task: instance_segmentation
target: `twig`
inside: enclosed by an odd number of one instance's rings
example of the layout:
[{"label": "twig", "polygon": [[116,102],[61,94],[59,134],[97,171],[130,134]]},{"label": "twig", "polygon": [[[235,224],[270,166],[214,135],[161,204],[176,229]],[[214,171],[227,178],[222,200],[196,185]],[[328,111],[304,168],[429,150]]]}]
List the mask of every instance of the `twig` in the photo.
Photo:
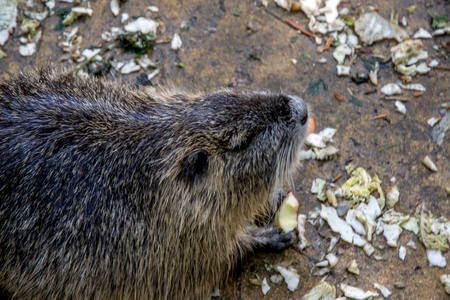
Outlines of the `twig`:
[{"label": "twig", "polygon": [[344,176],[341,174],[339,174],[339,175],[335,177],[332,181],[333,183],[337,181]]},{"label": "twig", "polygon": [[310,37],[315,39],[316,37],[315,35],[307,31],[299,26],[288,19],[284,19],[269,10],[263,5],[259,1],[258,6],[260,7],[267,13],[276,19],[290,26],[295,29],[300,31],[304,34]]},{"label": "twig", "polygon": [[284,20],[288,25],[297,30],[298,30],[304,34],[314,39],[317,37],[313,34],[302,28],[293,22],[286,18]]},{"label": "twig", "polygon": [[379,153],[393,148],[397,146],[398,145],[392,145],[382,148],[378,149],[377,152],[379,152]]},{"label": "twig", "polygon": [[388,117],[388,113],[384,113],[386,114],[383,114],[373,117],[372,120],[382,119]]},{"label": "twig", "polygon": [[171,43],[171,40],[157,40],[153,43],[156,44],[164,44]]},{"label": "twig", "polygon": [[390,101],[401,101],[406,102],[410,100],[408,97],[394,96],[387,96],[383,98],[382,99]]},{"label": "twig", "polygon": [[364,94],[367,95],[372,94],[377,92],[377,89],[370,89],[372,90],[365,91]]},{"label": "twig", "polygon": [[450,71],[450,67],[446,66],[438,66],[440,65],[436,66],[433,68],[441,70]]}]

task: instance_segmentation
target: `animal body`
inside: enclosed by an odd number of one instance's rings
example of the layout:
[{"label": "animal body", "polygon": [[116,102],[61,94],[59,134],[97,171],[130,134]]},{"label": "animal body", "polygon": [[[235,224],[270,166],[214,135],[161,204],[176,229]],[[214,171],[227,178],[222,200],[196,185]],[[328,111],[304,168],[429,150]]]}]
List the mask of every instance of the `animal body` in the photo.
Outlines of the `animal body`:
[{"label": "animal body", "polygon": [[297,166],[297,156],[308,130],[308,108],[299,97],[278,93],[224,90],[199,94],[172,92],[150,93],[104,80],[81,78],[69,71],[55,71],[45,68],[14,76],[10,81],[0,83],[0,286],[15,299],[204,299],[210,296],[213,285],[219,285],[238,257],[255,247],[270,244],[280,247],[293,241],[295,233],[282,234],[272,227],[249,232],[247,225],[260,215],[275,207],[280,186],[287,180]]}]

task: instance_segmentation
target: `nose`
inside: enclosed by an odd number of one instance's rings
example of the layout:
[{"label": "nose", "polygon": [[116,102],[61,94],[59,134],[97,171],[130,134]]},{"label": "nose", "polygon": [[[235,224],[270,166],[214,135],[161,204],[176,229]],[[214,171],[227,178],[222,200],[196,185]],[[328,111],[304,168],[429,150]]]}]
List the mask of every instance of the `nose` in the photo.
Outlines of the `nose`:
[{"label": "nose", "polygon": [[299,123],[303,126],[308,125],[308,108],[304,101],[300,98],[301,97],[291,95],[290,98],[291,106],[295,116]]}]

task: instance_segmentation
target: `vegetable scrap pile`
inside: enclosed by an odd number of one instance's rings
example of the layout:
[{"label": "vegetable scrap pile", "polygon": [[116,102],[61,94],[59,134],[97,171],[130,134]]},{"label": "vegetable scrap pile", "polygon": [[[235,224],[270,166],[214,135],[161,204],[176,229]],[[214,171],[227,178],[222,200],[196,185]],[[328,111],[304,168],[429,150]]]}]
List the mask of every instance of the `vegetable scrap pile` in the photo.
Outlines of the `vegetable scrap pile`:
[{"label": "vegetable scrap pile", "polygon": [[[317,208],[306,215],[298,214],[298,201],[291,191],[284,199],[276,216],[276,223],[285,233],[297,228],[299,235],[298,249],[303,250],[309,246],[305,233],[306,222],[322,227],[327,226],[336,234],[331,240],[326,254],[322,255],[324,259],[315,265],[316,270],[312,275],[321,276],[327,275],[339,262],[337,255],[333,253],[334,247],[340,239],[355,246],[362,248],[366,255],[379,261],[384,259],[377,251],[373,244],[377,239],[384,238],[388,246],[398,249],[398,258],[404,261],[409,251],[418,249],[412,239],[404,245],[398,245],[399,238],[404,230],[414,233],[425,248],[430,266],[446,267],[446,260],[441,253],[449,250],[450,228],[450,221],[443,217],[437,217],[427,210],[424,203],[418,205],[415,213],[411,215],[404,215],[394,209],[400,198],[400,192],[397,186],[395,178],[391,178],[392,187],[386,193],[382,188],[382,183],[377,175],[372,176],[364,169],[350,164],[345,167],[347,172],[350,176],[344,184],[339,187],[322,179],[318,178],[312,183],[311,193],[317,195],[317,199],[322,202],[321,209]],[[301,299],[336,299],[336,289],[325,281],[314,288]],[[290,291],[295,291],[298,286],[300,277],[294,268],[282,263],[275,267],[284,279]],[[366,299],[379,296],[378,292],[372,291],[364,291],[358,288],[342,283],[340,287],[345,297],[356,299]],[[387,299],[392,293],[386,287],[375,282],[374,287]],[[347,268],[348,272],[358,277],[360,273],[357,263],[354,259]],[[262,290],[265,294],[271,289],[265,277]],[[441,280],[448,288],[449,282],[447,275],[442,275]],[[270,279],[274,284],[278,281]]]},{"label": "vegetable scrap pile", "polygon": [[[450,42],[438,42],[437,38],[450,34],[450,21],[446,15],[440,16],[433,15],[429,28],[412,28],[408,23],[408,17],[413,17],[418,5],[407,6],[401,11],[392,11],[389,20],[379,14],[377,7],[372,5],[363,6],[358,9],[362,12],[357,16],[351,15],[348,3],[343,3],[339,0],[275,0],[276,5],[290,12],[303,12],[309,20],[308,31],[289,19],[283,20],[290,26],[313,39],[317,46],[318,53],[322,53],[333,48],[333,57],[337,63],[335,72],[339,76],[349,76],[357,85],[369,81],[375,88],[379,85],[380,78],[379,71],[381,67],[387,67],[390,61],[400,78],[397,82],[385,83],[380,90],[382,99],[389,101],[394,101],[394,106],[397,112],[406,115],[408,106],[404,103],[409,101],[411,97],[420,98],[426,91],[426,87],[419,83],[412,83],[420,80],[419,75],[429,74],[432,69],[448,71],[450,66],[440,65],[439,57],[444,61],[448,61],[448,54],[450,50]],[[444,116],[431,118],[428,123],[433,127],[437,125],[434,131],[435,143],[442,145],[443,138],[450,127],[450,112],[442,109],[438,112]],[[394,41],[398,44],[390,47],[389,53],[385,53],[383,46],[377,47],[377,43],[387,40]],[[349,88],[349,102],[361,106],[362,102],[356,99]],[[310,89],[317,95],[320,91],[318,84],[322,78],[310,85]],[[432,59],[426,48],[426,44],[434,43],[433,48]],[[363,62],[366,71],[361,72],[358,66],[359,61]],[[344,95],[334,94],[335,98],[341,101],[345,100]],[[327,59],[323,57],[318,60],[319,63],[326,63]],[[374,88],[366,93],[376,93],[378,89]],[[267,7],[269,1],[262,1],[263,5]],[[372,54],[369,59],[366,54]],[[440,121],[444,123],[439,126]]]},{"label": "vegetable scrap pile", "polygon": [[[96,12],[90,7],[90,1],[70,0],[65,0],[57,6],[54,0],[40,2],[28,1],[26,6],[31,9],[25,10],[20,25],[20,39],[21,45],[18,50],[21,56],[31,56],[35,54],[43,33],[41,22],[51,15],[58,14],[60,18],[60,22],[55,30],[61,31],[61,40],[59,44],[64,54],[59,58],[59,62],[66,62],[76,65],[79,73],[87,75],[104,76],[112,68],[124,75],[143,70],[147,72],[146,81],[150,82],[160,71],[155,64],[148,56],[148,51],[156,44],[168,43],[173,51],[178,51],[182,46],[182,41],[179,33],[174,33],[172,39],[167,40],[157,39],[157,34],[160,23],[154,20],[158,15],[159,9],[155,6],[146,7],[144,14],[133,18],[126,13],[120,14],[120,4],[118,0],[111,0],[110,5],[111,11],[115,17],[120,17],[121,27],[112,27],[100,35],[102,40],[97,47],[83,47],[83,36],[77,25],[80,19],[94,17]],[[0,6],[2,10],[0,14],[0,46],[5,45],[17,25],[19,3],[16,1],[0,0]],[[121,49],[132,58],[116,61],[112,52],[115,49]],[[0,50],[0,59],[8,54]],[[189,26],[183,22],[180,31]],[[182,62],[176,62],[176,66],[183,67]]]}]

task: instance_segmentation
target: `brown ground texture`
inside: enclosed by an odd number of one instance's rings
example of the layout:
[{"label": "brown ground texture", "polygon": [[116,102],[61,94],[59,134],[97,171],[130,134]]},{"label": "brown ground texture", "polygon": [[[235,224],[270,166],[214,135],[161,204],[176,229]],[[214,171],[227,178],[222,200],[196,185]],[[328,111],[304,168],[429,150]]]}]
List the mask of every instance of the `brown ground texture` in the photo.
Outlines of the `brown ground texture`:
[{"label": "brown ground texture", "polygon": [[[334,127],[338,130],[333,143],[340,151],[337,159],[325,162],[309,161],[303,163],[293,189],[300,202],[299,212],[306,214],[321,203],[309,192],[313,180],[319,176],[329,182],[339,174],[344,176],[335,183],[341,186],[348,177],[344,168],[349,161],[368,170],[371,175],[378,174],[386,191],[392,184],[389,178],[396,177],[401,199],[395,208],[405,214],[414,214],[417,204],[423,202],[434,215],[450,218],[450,198],[445,189],[450,186],[450,141],[447,134],[442,145],[438,146],[431,138],[432,129],[427,123],[428,118],[444,116],[445,112],[439,105],[450,101],[449,60],[449,35],[423,40],[430,59],[435,57],[445,69],[434,69],[426,75],[414,77],[413,82],[423,84],[427,89],[423,96],[414,99],[413,92],[404,92],[411,99],[406,103],[407,115],[396,113],[394,102],[381,99],[380,86],[399,80],[399,74],[394,71],[392,63],[388,62],[380,68],[378,88],[366,82],[358,85],[349,78],[336,76],[336,63],[332,56],[332,49],[320,54],[313,39],[299,33],[282,21],[287,18],[308,29],[308,18],[301,12],[291,13],[277,7],[272,0],[265,9],[256,1],[224,0],[209,1],[205,0],[153,0],[149,2],[130,0],[122,4],[122,11],[132,16],[144,15],[145,6],[154,5],[160,9],[158,13],[148,14],[162,23],[157,39],[169,42],[174,33],[179,33],[183,42],[182,48],[176,52],[170,49],[170,43],[157,44],[148,54],[162,72],[151,82],[157,86],[172,85],[195,89],[208,89],[227,86],[237,86],[254,89],[280,90],[300,96],[311,105],[317,132],[327,127]],[[338,295],[342,294],[338,285],[345,283],[367,290],[374,290],[373,284],[377,282],[392,291],[391,299],[448,299],[439,278],[443,274],[450,274],[449,265],[445,268],[429,267],[425,249],[414,234],[404,230],[397,244],[405,246],[412,239],[418,250],[408,248],[405,262],[398,259],[398,249],[387,246],[385,239],[380,235],[374,243],[375,255],[385,258],[380,262],[366,255],[362,249],[340,241],[333,250],[340,260],[325,280],[336,287]],[[329,229],[306,223],[306,236],[311,246],[301,253],[294,247],[279,253],[262,253],[250,255],[242,261],[221,291],[221,299],[299,299],[322,280],[324,276],[314,276],[315,265],[326,253],[332,234]],[[58,63],[58,58],[64,53],[58,45],[63,33],[54,29],[61,18],[56,14],[42,21],[43,35],[35,55],[23,58],[18,52],[20,30],[16,29],[12,37],[2,49],[9,56],[0,60],[0,79],[7,79],[13,74],[32,65],[44,65],[48,63],[70,67],[69,63]],[[348,7],[351,16],[358,17],[361,11],[371,5],[378,8],[380,14],[388,19],[392,10],[396,10],[408,19],[408,28],[414,33],[420,26],[431,32],[431,15],[450,16],[449,1],[402,1],[398,0],[348,1],[340,3],[339,8]],[[109,8],[109,1],[90,1],[94,16],[81,18],[68,28],[79,26],[79,32],[84,38],[82,49],[102,43],[100,34],[112,26],[120,26],[120,17],[115,18]],[[250,279],[269,277],[276,272],[265,267],[289,260],[302,278],[296,292],[290,292],[284,282],[277,284],[269,282],[271,289],[264,297],[260,287],[250,283]],[[359,57],[370,58],[373,53],[380,53],[388,57],[390,48],[398,42],[382,40],[369,47],[364,46],[357,52]],[[124,76],[113,70],[108,76],[126,83],[135,83],[140,74],[149,74],[149,70]],[[440,171],[433,173],[420,162],[427,154],[434,161]],[[353,258],[358,264],[361,273],[358,279],[345,269]],[[307,87],[321,79],[325,82],[327,89],[321,88],[319,93],[313,94]],[[352,69],[352,77],[358,72],[366,72],[361,59],[357,58]],[[120,51],[115,51],[117,61],[134,56]],[[352,97],[349,91],[361,102],[361,107],[349,102]],[[407,285],[402,289],[394,288],[394,282],[402,281]],[[58,1],[55,10],[72,7]],[[403,8],[417,4],[415,12],[411,13]],[[180,28],[183,20],[189,25],[188,31]],[[333,94],[340,94],[345,101],[338,101]],[[325,64],[317,63],[322,56],[328,60]],[[365,92],[375,88],[376,92],[366,96]],[[19,23],[22,18],[23,2],[19,14]],[[174,65],[180,62],[184,63],[184,69]],[[252,32],[246,27],[252,20]],[[293,57],[299,62],[295,65],[290,61]],[[384,119],[373,118],[386,113]]]}]

